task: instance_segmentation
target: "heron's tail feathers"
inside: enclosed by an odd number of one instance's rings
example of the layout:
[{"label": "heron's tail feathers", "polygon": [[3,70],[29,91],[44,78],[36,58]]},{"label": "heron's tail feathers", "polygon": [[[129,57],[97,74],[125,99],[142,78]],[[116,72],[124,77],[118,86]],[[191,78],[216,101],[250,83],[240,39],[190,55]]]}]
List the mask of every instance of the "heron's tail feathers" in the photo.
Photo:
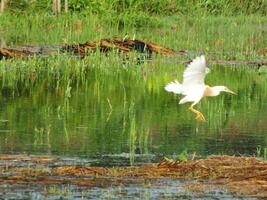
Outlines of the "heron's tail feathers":
[{"label": "heron's tail feathers", "polygon": [[179,104],[183,104],[184,103],[189,102],[189,100],[187,96],[183,97],[179,102]]},{"label": "heron's tail feathers", "polygon": [[172,92],[177,94],[181,94],[182,92],[182,85],[176,80],[174,81],[169,83],[165,86],[165,90],[169,92]]}]

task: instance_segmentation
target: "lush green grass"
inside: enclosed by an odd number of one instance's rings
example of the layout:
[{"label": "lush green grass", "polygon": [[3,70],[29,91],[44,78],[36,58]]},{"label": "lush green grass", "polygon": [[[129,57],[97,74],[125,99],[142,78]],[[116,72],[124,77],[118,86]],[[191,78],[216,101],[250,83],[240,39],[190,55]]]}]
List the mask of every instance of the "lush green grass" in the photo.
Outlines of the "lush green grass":
[{"label": "lush green grass", "polygon": [[156,17],[156,21],[153,27],[136,28],[129,19],[125,19],[125,24],[122,28],[119,23],[109,23],[104,19],[98,18],[94,15],[80,15],[76,14],[70,15],[64,15],[57,17],[46,15],[31,15],[21,20],[21,17],[7,14],[0,16],[0,30],[1,38],[8,46],[21,45],[51,45],[62,44],[64,41],[69,43],[80,42],[84,42],[90,40],[97,40],[107,37],[112,37],[116,35],[123,38],[126,33],[131,38],[136,38],[154,41],[162,45],[179,50],[181,49],[186,50],[211,52],[218,53],[222,52],[229,57],[251,57],[257,53],[258,49],[266,47],[267,41],[265,36],[266,30],[265,26],[267,22],[266,17],[254,16],[224,17],[202,17],[196,18],[192,17],[186,18],[177,16],[167,17]]}]

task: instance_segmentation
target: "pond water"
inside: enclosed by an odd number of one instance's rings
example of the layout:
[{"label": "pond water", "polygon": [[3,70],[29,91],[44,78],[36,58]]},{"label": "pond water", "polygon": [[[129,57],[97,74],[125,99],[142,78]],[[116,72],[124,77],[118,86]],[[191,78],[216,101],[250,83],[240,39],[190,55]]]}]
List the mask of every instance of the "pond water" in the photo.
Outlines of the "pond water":
[{"label": "pond water", "polygon": [[15,93],[2,83],[0,98],[0,154],[45,154],[87,158],[95,165],[124,165],[156,162],[163,156],[177,157],[181,152],[194,153],[198,156],[204,156],[215,154],[255,155],[258,149],[262,156],[263,149],[267,147],[267,79],[266,75],[258,73],[258,69],[245,66],[229,66],[215,65],[211,66],[211,72],[206,79],[206,83],[212,85],[225,85],[237,93],[238,95],[223,94],[217,97],[202,100],[196,107],[206,118],[205,124],[196,120],[194,114],[188,111],[189,104],[178,105],[179,96],[168,93],[164,90],[164,85],[175,79],[181,81],[182,73],[184,69],[183,65],[164,63],[159,60],[138,65],[103,67],[93,67],[89,69],[83,84],[69,85],[65,88],[56,92],[46,87],[44,77],[43,82],[28,89],[19,88]]}]

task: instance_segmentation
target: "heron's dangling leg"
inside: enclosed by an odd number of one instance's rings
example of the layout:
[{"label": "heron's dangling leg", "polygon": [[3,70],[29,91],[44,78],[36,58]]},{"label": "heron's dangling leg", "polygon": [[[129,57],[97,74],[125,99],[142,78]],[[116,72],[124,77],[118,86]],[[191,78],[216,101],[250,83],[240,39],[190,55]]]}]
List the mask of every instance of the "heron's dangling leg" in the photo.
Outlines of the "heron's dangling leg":
[{"label": "heron's dangling leg", "polygon": [[196,113],[197,117],[196,115],[196,119],[198,119],[203,122],[205,122],[205,118],[203,114],[199,111],[193,108],[193,106],[192,104],[189,108],[189,110],[195,113]]}]

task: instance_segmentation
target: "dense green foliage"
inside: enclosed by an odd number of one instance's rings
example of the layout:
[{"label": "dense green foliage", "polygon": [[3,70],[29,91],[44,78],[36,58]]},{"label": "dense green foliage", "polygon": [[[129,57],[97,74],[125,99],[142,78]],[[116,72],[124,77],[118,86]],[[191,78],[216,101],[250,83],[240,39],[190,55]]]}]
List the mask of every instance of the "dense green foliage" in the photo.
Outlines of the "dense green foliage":
[{"label": "dense green foliage", "polygon": [[[122,14],[133,14],[156,15],[188,15],[192,16],[199,15],[242,15],[255,14],[266,15],[267,10],[267,6],[266,1],[262,0],[238,0],[234,1],[230,0],[152,0],[148,1],[144,0],[105,0],[101,1],[97,0],[69,0],[69,7],[71,11],[80,12],[88,12],[97,13],[101,15],[104,15],[108,13],[113,14],[121,15]],[[51,8],[52,0],[37,0],[33,1],[25,0],[9,0],[9,9],[15,12],[20,11],[32,11],[37,9],[49,11]]]},{"label": "dense green foliage", "polygon": [[[159,17],[178,16],[182,17],[186,16],[190,17],[203,16],[227,16],[250,15],[256,15],[265,16],[267,13],[267,5],[265,0],[256,0],[252,1],[248,0],[238,0],[234,1],[228,0],[175,0],[152,0],[148,1],[144,0],[105,0],[101,1],[97,0],[69,0],[69,12],[72,14],[87,15],[93,15],[106,23],[112,24],[121,28],[127,25],[138,27],[153,26],[157,26],[159,22]],[[32,1],[24,0],[8,0],[7,11],[13,14],[20,15],[33,15],[43,13],[46,15],[53,15],[52,8],[52,0],[36,0]],[[62,0],[62,7],[64,7],[64,1]],[[64,15],[63,9],[62,9],[62,15]]]}]

